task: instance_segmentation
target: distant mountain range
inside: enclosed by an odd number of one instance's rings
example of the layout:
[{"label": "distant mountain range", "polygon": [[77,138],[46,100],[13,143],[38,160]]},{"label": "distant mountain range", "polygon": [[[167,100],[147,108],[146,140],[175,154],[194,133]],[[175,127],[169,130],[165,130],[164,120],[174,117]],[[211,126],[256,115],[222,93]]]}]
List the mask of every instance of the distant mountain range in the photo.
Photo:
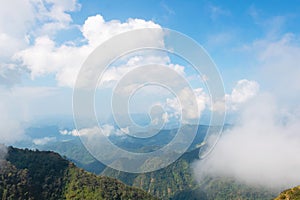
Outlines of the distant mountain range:
[{"label": "distant mountain range", "polygon": [[[55,126],[44,126],[40,127],[31,127],[26,130],[26,137],[25,139],[14,144],[13,145],[20,148],[24,148],[44,150],[49,150],[57,152],[62,155],[66,157],[73,162],[78,166],[83,168],[89,171],[97,174],[101,173],[105,166],[91,155],[82,144],[80,138],[76,136],[70,135],[64,135],[59,132],[64,128]],[[150,139],[137,139],[133,137],[121,138],[117,136],[111,136],[110,140],[118,146],[129,151],[138,152],[147,152],[155,150],[169,143],[175,135],[177,133],[177,129],[164,129],[160,130],[158,134]],[[193,142],[189,148],[189,151],[196,148],[200,144],[202,143],[205,137],[208,127],[204,125],[199,125],[197,134]],[[190,128],[197,126],[195,125],[185,125],[183,129],[188,132]]]},{"label": "distant mountain range", "polygon": [[[89,154],[78,137],[60,135],[58,127],[52,127],[48,130],[44,130],[40,128],[31,129],[30,137],[35,138],[42,136],[48,135],[49,131],[53,134],[49,136],[59,138],[47,143],[38,145],[33,143],[23,143],[23,147],[26,145],[33,149],[48,150],[55,151],[66,157],[69,160],[73,162],[79,167],[96,174],[112,177],[120,180],[126,184],[132,186],[142,189],[154,196],[161,199],[201,199],[205,200],[216,199],[251,199],[256,200],[273,199],[278,195],[279,191],[272,191],[265,188],[248,186],[229,178],[219,177],[205,177],[201,182],[197,182],[194,177],[191,167],[192,163],[198,159],[199,145],[203,142],[208,126],[202,126],[200,125],[195,139],[187,152],[180,157],[176,162],[163,169],[149,173],[135,174],[126,173],[114,170],[106,166]],[[144,152],[154,149],[158,146],[163,145],[172,138],[176,131],[176,129],[161,130],[158,139],[159,143],[152,140],[146,141],[142,144],[130,139],[128,140],[120,140],[117,138],[112,138],[117,145],[125,149]],[[38,132],[46,133],[44,135]],[[224,128],[231,128],[229,126]]]},{"label": "distant mountain range", "polygon": [[[174,163],[166,168],[151,173],[139,174],[130,174],[114,170],[109,168],[105,168],[101,177],[76,167],[74,164],[63,158],[58,154],[50,151],[36,151],[25,149],[25,150],[9,147],[6,159],[0,161],[1,165],[0,170],[0,196],[3,199],[37,199],[41,200],[46,199],[111,199],[155,199],[186,200],[201,199],[199,200],[222,199],[273,199],[276,195],[262,188],[249,187],[230,179],[206,177],[200,184],[195,181],[190,170],[190,163],[198,156],[198,148],[185,154]],[[282,193],[277,199],[298,199],[300,188],[293,188]],[[127,186],[121,182],[114,178],[110,178],[102,175],[107,175],[118,178],[125,183],[134,187]]]}]

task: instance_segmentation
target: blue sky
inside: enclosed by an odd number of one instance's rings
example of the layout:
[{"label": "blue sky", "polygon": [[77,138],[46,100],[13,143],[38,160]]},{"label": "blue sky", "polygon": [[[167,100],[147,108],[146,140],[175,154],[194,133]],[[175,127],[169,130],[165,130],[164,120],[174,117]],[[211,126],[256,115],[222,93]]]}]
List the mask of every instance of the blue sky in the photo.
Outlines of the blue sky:
[{"label": "blue sky", "polygon": [[[0,68],[1,98],[0,110],[4,113],[2,121],[11,121],[11,126],[1,125],[8,132],[23,132],[24,126],[42,118],[72,115],[72,92],[77,73],[82,63],[93,49],[110,37],[123,31],[145,26],[167,28],[181,32],[194,40],[203,46],[216,64],[223,78],[229,112],[238,112],[238,107],[260,91],[273,93],[280,102],[287,102],[288,107],[298,101],[299,82],[297,81],[299,53],[300,45],[299,40],[300,2],[295,0],[286,2],[280,1],[162,1],[155,0],[147,1],[132,0],[128,1],[108,1],[44,0],[40,1],[32,0],[17,0],[1,3],[0,38]],[[195,88],[199,102],[204,110],[209,110],[209,104],[207,98],[207,90],[200,85]],[[187,76],[193,76],[186,66],[178,66],[175,70],[187,72]],[[168,61],[168,57],[160,57],[158,61],[171,66],[172,61]],[[162,103],[166,108],[175,112],[174,105]],[[111,82],[122,71],[117,71],[117,75],[110,72]],[[111,94],[106,87],[105,94]],[[141,104],[137,107],[143,108],[145,104]],[[109,103],[109,99],[101,101]],[[292,98],[287,95],[294,94]],[[125,66],[131,68],[129,64]]]},{"label": "blue sky", "polygon": [[[280,1],[248,1],[239,2],[233,1],[191,1],[187,2],[179,1],[130,1],[126,2],[120,1],[78,1],[80,8],[76,11],[68,13],[72,16],[73,24],[82,25],[89,16],[93,16],[99,14],[103,16],[106,21],[117,20],[124,22],[129,18],[135,18],[153,21],[165,28],[169,28],[183,33],[195,40],[206,48],[218,66],[229,90],[233,87],[234,82],[241,78],[251,77],[252,71],[256,63],[250,63],[254,60],[249,58],[249,54],[237,50],[242,48],[246,45],[251,45],[254,41],[267,38],[276,40],[286,33],[291,33],[295,34],[299,33],[299,11],[300,7],[298,1],[289,1],[287,4]],[[54,36],[57,43],[58,44],[71,40],[75,40],[82,37],[81,32],[76,28],[72,29],[60,31]]]},{"label": "blue sky", "polygon": [[[133,93],[140,95],[128,100],[131,113],[146,114],[152,113],[151,124],[172,124],[173,122],[194,123],[197,118],[212,114],[227,111],[226,123],[231,123],[235,125],[232,129],[224,132],[211,157],[203,163],[195,165],[195,171],[224,176],[237,177],[240,181],[278,188],[299,185],[299,176],[300,160],[296,159],[300,153],[300,101],[300,0],[240,1],[182,1],[178,0],[168,1],[151,0],[147,1],[135,0],[122,1],[106,0],[93,1],[65,0],[11,0],[0,2],[0,143],[11,144],[26,138],[26,127],[61,124],[72,121],[73,107],[73,89],[82,65],[89,55],[97,47],[118,34],[142,28],[157,28],[155,34],[137,36],[130,40],[122,42],[115,48],[107,49],[108,54],[115,52],[123,45],[140,45],[144,42],[160,48],[165,48],[163,28],[169,28],[184,34],[203,46],[217,66],[224,83],[225,92],[222,98],[212,101],[209,92],[205,86],[205,82],[213,81],[205,74],[199,75],[185,62],[168,54],[148,51],[132,53],[120,58],[120,62],[113,63],[105,72],[95,94],[95,111],[105,129],[105,136],[117,135],[131,131],[131,126],[125,123],[120,129],[112,126],[111,95],[114,87],[131,72],[139,72],[136,76],[128,80],[128,85],[120,90],[116,99],[121,101]],[[147,80],[149,74],[177,89],[175,94],[157,86],[147,87],[137,81]],[[72,126],[60,132],[65,135],[87,135],[95,133],[95,127],[77,130]],[[166,68],[148,68],[147,74],[137,70],[140,66],[153,63]],[[182,87],[179,76],[193,87]],[[123,119],[127,111],[122,110],[117,116]],[[172,73],[159,73],[167,69]],[[183,112],[186,116],[184,121],[181,117]],[[137,114],[138,120],[145,120]],[[106,58],[104,53],[100,58]]]}]

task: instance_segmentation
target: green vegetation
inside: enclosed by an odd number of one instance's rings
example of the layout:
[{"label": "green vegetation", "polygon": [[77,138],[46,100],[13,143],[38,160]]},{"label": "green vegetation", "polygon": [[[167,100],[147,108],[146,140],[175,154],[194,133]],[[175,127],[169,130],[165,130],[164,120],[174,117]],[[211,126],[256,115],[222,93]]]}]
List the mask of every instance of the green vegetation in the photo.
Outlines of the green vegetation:
[{"label": "green vegetation", "polygon": [[93,173],[100,174],[106,166],[100,162],[90,155],[90,154],[83,145],[79,139],[74,140],[58,142],[48,144],[40,147],[43,150],[49,150],[57,152],[61,155],[65,156],[70,160],[76,164],[76,166],[77,166],[86,170]]},{"label": "green vegetation", "polygon": [[[156,199],[149,194],[161,199],[180,200],[184,199],[189,200],[199,199],[204,200],[217,199],[245,199],[254,200],[271,199],[275,197],[274,193],[263,188],[255,187],[251,187],[228,178],[206,177],[200,183],[195,181],[191,172],[190,166],[193,161],[198,158],[198,149],[186,153],[179,158],[176,162],[165,168],[154,172],[139,174],[134,174],[126,173],[107,168],[103,172],[103,176],[98,176],[92,173],[76,167],[74,164],[64,159],[58,154],[50,151],[24,150],[9,147],[6,160],[1,160],[0,177],[0,198],[5,199],[36,199],[40,200],[47,199],[79,199],[95,200],[100,199]],[[293,188],[282,193],[277,199],[300,199],[300,188]],[[126,186],[123,182],[131,186]],[[115,177],[110,178],[106,176]]]},{"label": "green vegetation", "polygon": [[139,174],[133,174],[117,171],[110,168],[105,169],[102,174],[116,178],[129,185],[140,188],[157,197],[164,199],[181,200],[181,199],[190,200],[198,199],[205,200],[241,199],[250,200],[271,199],[275,197],[274,193],[263,188],[255,187],[251,187],[227,178],[206,177],[199,183],[196,182],[192,173],[191,164],[198,156],[199,148],[182,155],[178,160],[166,168],[154,172]]},{"label": "green vegetation", "polygon": [[218,177],[207,177],[202,180],[199,187],[206,193],[208,199],[221,200],[227,199],[234,200],[251,200],[249,199],[258,200],[266,200],[274,198],[275,196],[274,192],[261,187],[249,186],[230,178]]},{"label": "green vegetation", "polygon": [[281,192],[279,196],[274,199],[275,200],[300,200],[300,186],[299,186],[283,191],[282,194]]},{"label": "green vegetation", "polygon": [[72,163],[62,158],[59,154],[48,151],[47,152],[41,151],[23,150],[10,147],[9,146],[7,160],[1,160],[0,177],[0,198],[5,199],[18,199],[22,200],[26,199],[35,200],[41,200],[45,199],[50,200],[67,199],[84,199],[89,200],[116,199],[120,200],[124,199],[128,200],[141,199],[156,199],[142,190],[128,186],[113,178],[97,176],[78,168]]},{"label": "green vegetation", "polygon": [[181,158],[169,166],[160,170],[148,173],[138,174],[133,174],[122,172],[108,168],[103,171],[103,174],[107,176],[114,177],[122,181],[127,184],[140,188],[160,198],[164,198],[166,199],[175,195],[178,191],[182,191],[187,190],[196,189],[197,184],[193,178],[192,174],[190,172],[189,164],[192,160],[192,158],[198,156],[198,151],[194,150],[188,154],[184,154]]},{"label": "green vegetation", "polygon": [[[7,175],[9,176],[5,178],[1,178],[2,182],[9,181],[11,186],[1,184],[1,188],[8,190],[7,194],[3,193],[2,197],[7,195],[7,199],[23,199],[17,194],[26,194],[26,199],[61,199],[61,195],[65,184],[63,180],[64,178],[64,174],[68,167],[69,162],[61,157],[58,153],[50,152],[32,151],[27,149],[23,150],[9,147],[8,152],[6,170],[3,176]],[[24,183],[19,186],[19,178]],[[13,179],[8,175],[13,174]]]},{"label": "green vegetation", "polygon": [[107,177],[100,177],[71,165],[68,170],[66,176],[66,186],[64,192],[64,196],[68,199],[76,200],[76,199],[80,200],[84,199],[88,200],[101,199],[122,199],[126,200],[135,199],[155,199],[150,195],[145,193],[143,190],[127,186],[115,179]]}]

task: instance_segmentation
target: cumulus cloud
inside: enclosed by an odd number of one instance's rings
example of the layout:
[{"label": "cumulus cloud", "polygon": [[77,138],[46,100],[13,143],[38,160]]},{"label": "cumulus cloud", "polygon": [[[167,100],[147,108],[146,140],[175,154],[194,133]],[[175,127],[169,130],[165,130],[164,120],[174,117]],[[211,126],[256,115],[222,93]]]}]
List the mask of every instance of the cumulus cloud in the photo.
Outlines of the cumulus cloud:
[{"label": "cumulus cloud", "polygon": [[[72,23],[72,19],[69,13],[79,10],[80,6],[76,0],[66,0],[62,1],[50,0],[36,1],[38,0],[23,0],[19,1],[12,1],[0,6],[0,18],[0,49],[4,53],[0,55],[0,61],[1,71],[5,71],[8,66],[18,68],[20,63],[22,66],[29,70],[32,78],[50,74],[55,74],[58,84],[62,86],[73,86],[77,73],[83,62],[92,51],[96,47],[104,41],[117,34],[127,31],[140,28],[160,28],[160,26],[151,21],[139,19],[129,19],[124,22],[117,20],[105,21],[101,15],[92,16],[87,18],[83,25],[77,25]],[[85,41],[85,43],[80,42],[66,41],[59,45],[54,38],[55,34],[62,30],[71,28],[80,29],[82,36],[81,40]],[[148,39],[156,43],[163,43],[161,35],[159,36],[149,37]],[[6,19],[9,15],[10,19],[9,24]],[[15,9],[15,12],[7,12]],[[18,13],[16,16],[11,13]],[[18,8],[23,10],[18,12]]]},{"label": "cumulus cloud", "polygon": [[55,0],[48,0],[42,1],[32,0],[35,8],[36,9],[36,13],[35,15],[39,21],[43,21],[44,22],[42,26],[38,28],[38,34],[43,35],[43,34],[47,34],[56,33],[56,31],[70,28],[70,25],[72,21],[71,14],[70,16],[69,12],[73,12],[79,10],[80,8],[80,4],[78,4],[77,0],[61,0],[63,1]]},{"label": "cumulus cloud", "polygon": [[[32,39],[47,35],[52,36],[59,30],[70,28],[70,24],[72,21],[70,14],[68,12],[77,10],[80,7],[76,0],[63,0],[65,1],[47,0],[40,1],[38,0],[14,0],[9,2],[1,3],[0,10],[0,48],[1,52],[0,59],[0,65],[1,71],[6,71],[15,72],[18,74],[19,63],[15,62],[13,58],[17,52],[29,47]],[[12,76],[12,79],[5,81],[13,82],[15,76]]]},{"label": "cumulus cloud", "polygon": [[[78,11],[80,8],[80,4],[78,4],[77,0],[64,0],[60,1],[56,0],[24,0],[16,1],[14,0],[2,6],[3,11],[1,14],[6,17],[0,24],[8,28],[6,32],[10,35],[18,35],[24,37],[28,41],[31,37],[35,37],[39,35],[55,35],[59,30],[68,29],[72,28],[71,24],[72,20],[70,12]],[[8,23],[5,19],[8,15],[15,23]],[[12,9],[16,12],[11,12]]]},{"label": "cumulus cloud", "polygon": [[255,96],[256,96],[259,90],[259,84],[255,81],[251,81],[246,79],[242,79],[237,82],[231,93],[232,94],[228,94],[225,96],[227,107],[227,109],[232,110],[236,110],[242,104],[248,101]]},{"label": "cumulus cloud", "polygon": [[[72,87],[74,83],[79,69],[86,58],[100,43],[119,33],[135,29],[144,28],[160,28],[160,26],[152,21],[148,21],[141,19],[129,19],[124,22],[117,20],[106,21],[101,15],[92,16],[87,18],[84,24],[78,25],[73,23],[70,12],[79,10],[80,6],[76,0],[65,0],[61,1],[53,0],[14,0],[0,5],[0,49],[2,53],[0,56],[0,84],[7,86],[11,86],[20,81],[24,73],[30,73],[32,79],[36,79],[48,75],[54,75],[59,86],[63,86]],[[0,109],[2,113],[1,120],[7,122],[0,125],[2,132],[0,136],[1,141],[10,144],[20,139],[24,136],[24,125],[30,119],[37,115],[42,116],[46,114],[57,114],[69,112],[68,105],[60,106],[67,102],[66,97],[61,98],[61,93],[58,94],[53,102],[58,102],[45,107],[44,105],[50,101],[45,99],[45,103],[41,103],[40,99],[46,97],[49,93],[54,94],[45,88],[20,88],[16,86],[10,91],[1,90],[1,97],[6,100],[0,103]],[[59,32],[67,29],[77,29],[81,34],[80,38],[70,41],[56,41]],[[159,32],[157,35],[143,35],[144,39],[159,46],[164,46],[162,36]],[[158,62],[168,62],[168,58],[164,57],[145,57],[141,56],[131,63],[131,67],[146,60],[152,61],[163,60]],[[119,74],[122,69],[117,69],[108,76],[108,80],[114,80]],[[171,66],[179,70],[183,71],[177,66]]]},{"label": "cumulus cloud", "polygon": [[[194,119],[195,120],[199,119],[201,115],[201,114],[205,109],[208,103],[209,103],[209,99],[208,95],[204,92],[202,88],[197,88],[193,90],[196,100],[195,98],[198,108],[198,109],[189,106],[194,106],[191,102],[191,98],[188,88],[185,88],[178,92],[178,97],[172,98],[167,98],[164,106],[168,112],[166,113],[162,116],[165,121],[170,119],[172,117],[179,118],[179,116],[183,113],[181,112],[185,112],[186,119],[187,121],[182,122],[185,123],[192,123]],[[178,100],[180,99],[183,101],[186,106],[182,108],[182,103]]]},{"label": "cumulus cloud", "polygon": [[231,92],[231,93],[225,95],[223,100],[215,102],[210,102],[210,109],[214,112],[223,112],[225,111],[230,114],[238,112],[241,107],[242,107],[254,97],[259,93],[259,89],[260,87],[259,85],[256,81],[252,80],[242,79],[238,81],[237,82]]},{"label": "cumulus cloud", "polygon": [[49,74],[56,74],[56,78],[59,85],[66,86],[73,86],[79,69],[84,60],[91,51],[92,50],[85,46],[83,47],[79,47],[64,45],[57,47],[54,41],[47,36],[44,36],[36,38],[34,45],[16,54],[16,58],[20,59],[22,61],[22,65],[26,66],[30,71],[32,79],[41,76]]},{"label": "cumulus cloud", "polygon": [[[151,21],[147,21],[139,19],[129,19],[123,23],[117,20],[107,21],[100,15],[88,17],[80,30],[83,36],[87,43],[88,44],[79,45],[72,43],[68,43],[60,45],[57,45],[54,40],[47,35],[43,35],[36,38],[33,45],[21,51],[15,55],[16,59],[20,60],[22,64],[30,70],[32,78],[48,74],[55,74],[59,85],[72,87],[73,86],[79,70],[84,61],[87,57],[98,45],[117,34],[127,31],[142,28],[160,28],[160,26]],[[153,43],[162,43],[162,35],[156,35],[154,36],[149,36],[148,39],[153,41]],[[117,74],[113,76],[118,76],[118,72]]]},{"label": "cumulus cloud", "polygon": [[[125,64],[118,65],[118,64],[112,66],[107,69],[103,74],[101,78],[101,82],[99,83],[99,87],[101,88],[106,87],[110,87],[119,81],[129,72],[135,69],[140,66],[148,65],[152,64],[163,65],[169,67],[174,70],[178,73],[182,75],[186,74],[184,73],[184,67],[177,64],[172,64],[169,57],[166,54],[162,53],[158,53],[151,51],[147,52],[143,52],[138,55],[134,55],[129,57],[128,60],[124,57]],[[137,79],[144,79],[142,78],[146,75],[145,73],[141,73],[141,74],[136,75],[135,79],[131,81],[134,82],[138,82]],[[155,67],[153,67],[153,71],[155,71]],[[159,75],[159,71],[158,70],[157,75]]]},{"label": "cumulus cloud", "polygon": [[[121,86],[116,88],[114,98],[116,102],[122,102],[120,103],[115,103],[114,111],[119,115],[125,115],[128,111],[122,103],[125,102],[133,103],[130,108],[130,112],[139,113],[149,113],[152,125],[159,125],[176,122],[177,124],[183,115],[185,119],[183,123],[192,123],[199,119],[208,101],[208,97],[201,87],[191,90],[187,87],[190,86],[188,78],[185,73],[185,67],[177,64],[170,63],[168,57],[158,56],[153,56],[141,58],[138,56],[130,59],[124,66],[113,68],[113,70],[122,70],[118,77],[114,76],[108,76],[111,70],[108,70],[108,74],[104,73],[103,76],[104,84],[110,82],[122,79]],[[136,68],[140,65],[146,65],[148,64],[153,64],[149,67],[147,66],[144,68]],[[194,107],[196,103],[198,106],[198,110]],[[111,73],[115,75],[119,73],[113,72]],[[124,124],[127,126],[130,120]],[[125,76],[127,72],[131,72]],[[129,96],[129,100],[125,97]]]},{"label": "cumulus cloud", "polygon": [[[117,34],[128,31],[141,28],[162,28],[157,24],[151,21],[146,21],[142,19],[134,19],[130,18],[125,22],[123,23],[118,20],[105,21],[102,15],[96,15],[88,18],[85,22],[81,29],[83,35],[90,45],[97,46],[103,42]],[[159,39],[158,41],[162,40],[158,38],[155,39]]]},{"label": "cumulus cloud", "polygon": [[34,21],[34,17],[33,8],[31,2],[27,0],[13,0],[8,2],[2,2],[0,8],[0,49],[2,53],[0,54],[1,61],[10,57],[18,50],[27,45],[26,36],[27,32],[30,25]]}]

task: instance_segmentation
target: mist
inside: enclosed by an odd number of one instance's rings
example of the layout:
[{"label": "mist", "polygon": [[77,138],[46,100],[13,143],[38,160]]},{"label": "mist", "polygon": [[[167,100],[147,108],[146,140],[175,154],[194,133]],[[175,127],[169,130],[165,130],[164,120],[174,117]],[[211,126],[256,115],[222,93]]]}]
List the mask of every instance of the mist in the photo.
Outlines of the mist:
[{"label": "mist", "polygon": [[275,39],[264,38],[253,42],[249,47],[255,55],[252,59],[257,61],[256,71],[254,79],[258,82],[260,91],[242,105],[235,110],[235,120],[232,128],[224,132],[215,148],[207,158],[203,160],[195,162],[193,169],[198,180],[201,181],[203,177],[208,176],[228,177],[249,185],[262,186],[271,189],[281,190],[299,185],[300,175],[300,109],[299,102],[300,82],[299,78],[300,48],[297,37],[289,32]]},{"label": "mist", "polygon": [[220,177],[228,177],[252,186],[259,186],[270,189],[279,190],[299,185],[300,170],[300,162],[299,158],[300,152],[300,117],[298,108],[289,106],[286,102],[279,101],[274,94],[261,92],[254,97],[242,106],[237,114],[236,121],[232,128],[224,132],[215,148],[209,156],[203,160],[194,163],[194,170],[196,177],[201,181],[205,176]]},{"label": "mist", "polygon": [[234,127],[224,132],[220,140],[210,155],[205,159],[194,163],[194,171],[199,181],[206,176],[215,176],[228,177],[249,185],[261,186],[273,189],[281,189],[295,186],[299,184],[300,170],[300,162],[299,158],[300,152],[300,126],[299,109],[287,110],[285,107],[278,103],[273,95],[264,93],[260,93],[243,106],[238,114],[238,118]]},{"label": "mist", "polygon": [[0,145],[0,169],[2,167],[3,163],[3,162],[5,159],[7,155],[7,147],[5,145],[1,144]]}]

